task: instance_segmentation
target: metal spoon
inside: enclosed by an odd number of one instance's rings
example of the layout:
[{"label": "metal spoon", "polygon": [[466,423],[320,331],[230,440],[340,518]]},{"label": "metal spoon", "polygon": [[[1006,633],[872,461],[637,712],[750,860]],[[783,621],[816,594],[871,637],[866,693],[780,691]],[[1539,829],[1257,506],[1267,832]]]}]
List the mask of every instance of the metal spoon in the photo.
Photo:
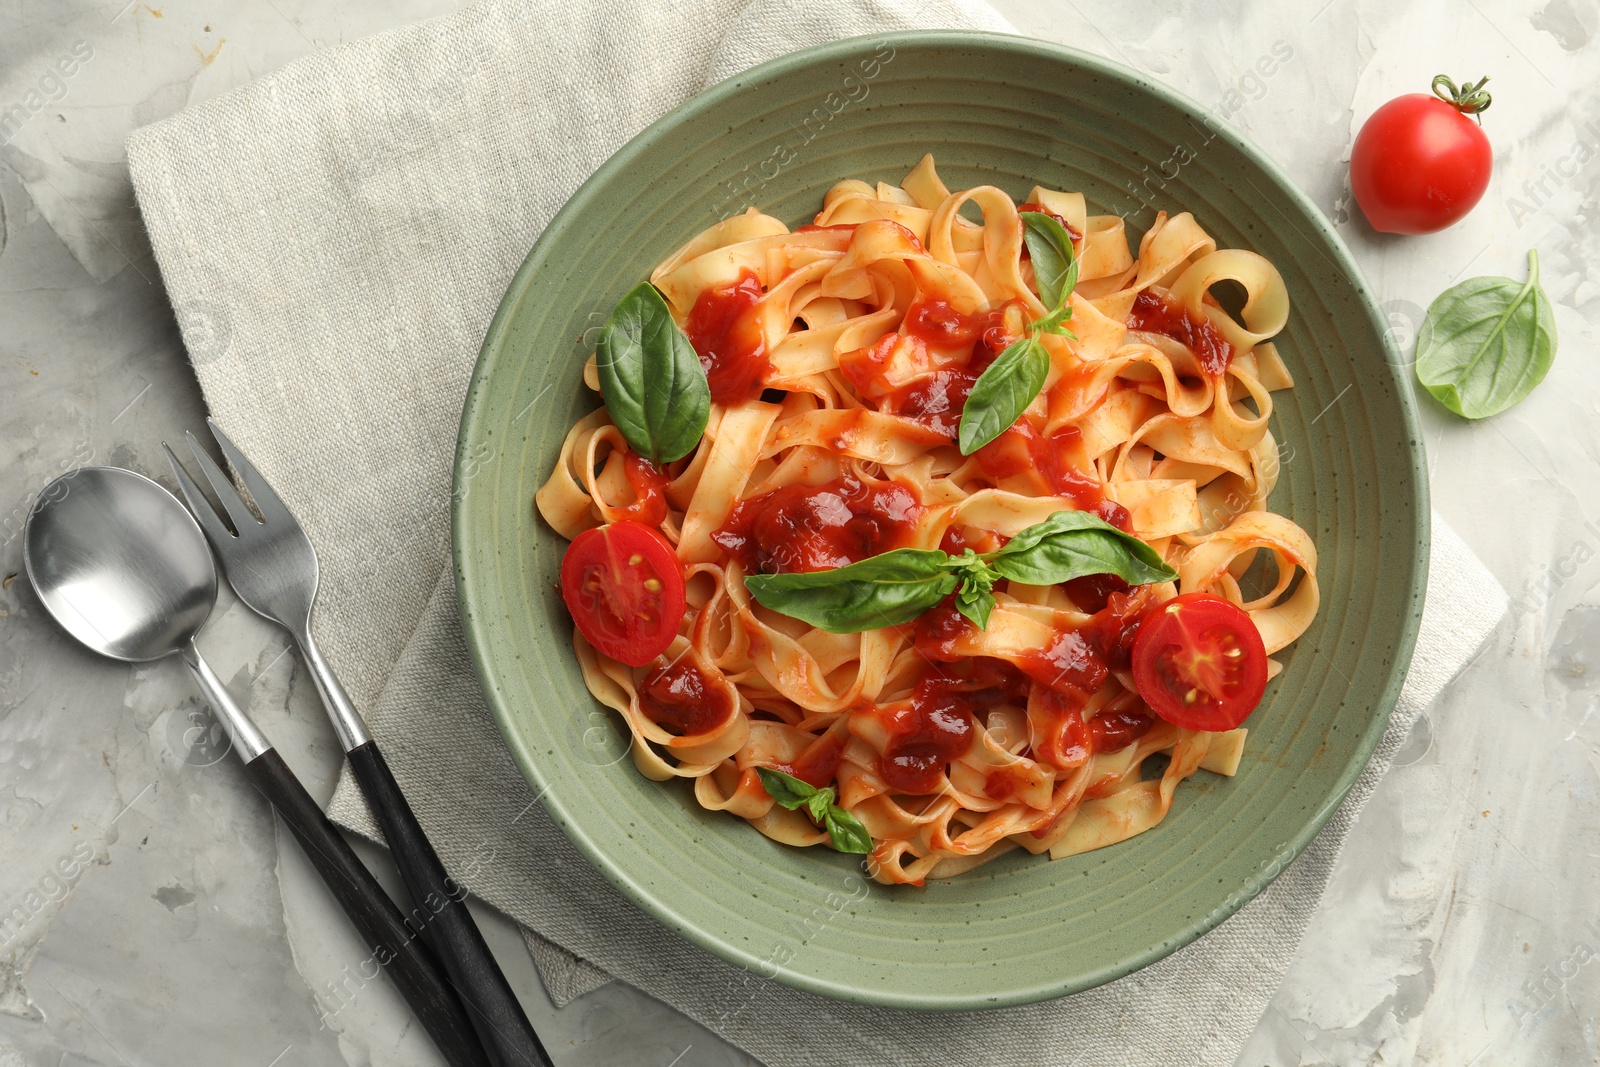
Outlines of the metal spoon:
[{"label": "metal spoon", "polygon": [[147,662],[177,653],[189,666],[258,787],[285,819],[338,901],[453,1067],[488,1067],[469,1020],[435,958],[406,925],[405,919],[252,721],[236,705],[196,647],[195,639],[213,609],[219,581],[211,551],[195,519],[173,495],[143,475],[113,467],[88,467],[69,472],[45,487],[31,509],[23,537],[26,573],[48,611],[75,639],[102,655],[128,662]]}]

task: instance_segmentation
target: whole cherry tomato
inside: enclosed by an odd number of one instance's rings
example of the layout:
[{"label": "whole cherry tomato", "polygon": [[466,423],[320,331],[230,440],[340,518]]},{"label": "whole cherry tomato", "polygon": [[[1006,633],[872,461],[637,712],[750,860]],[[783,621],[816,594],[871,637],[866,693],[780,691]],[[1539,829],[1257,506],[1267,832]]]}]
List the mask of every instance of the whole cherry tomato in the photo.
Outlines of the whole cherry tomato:
[{"label": "whole cherry tomato", "polygon": [[1401,234],[1424,234],[1438,231],[1460,220],[1478,203],[1487,188],[1492,168],[1492,148],[1476,116],[1489,106],[1492,98],[1483,88],[1488,78],[1459,87],[1443,74],[1433,79],[1434,96],[1418,93],[1401,96],[1383,105],[1363,124],[1352,149],[1350,172],[1353,195],[1370,223],[1377,231]]}]

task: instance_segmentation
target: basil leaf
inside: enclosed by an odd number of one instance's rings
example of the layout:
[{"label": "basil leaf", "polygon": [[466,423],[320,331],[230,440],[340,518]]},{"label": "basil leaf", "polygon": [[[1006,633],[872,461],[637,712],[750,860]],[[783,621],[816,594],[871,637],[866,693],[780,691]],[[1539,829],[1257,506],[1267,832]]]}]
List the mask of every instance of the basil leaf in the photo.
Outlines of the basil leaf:
[{"label": "basil leaf", "polygon": [[1000,549],[988,555],[988,563],[1000,576],[1027,584],[1051,585],[1094,574],[1113,574],[1134,585],[1175,580],[1177,574],[1148,544],[1085,511],[1058,511],[1045,521],[1027,528]]},{"label": "basil leaf", "polygon": [[1529,276],[1523,284],[1504,277],[1476,277],[1448,289],[1432,302],[1418,336],[1415,369],[1420,383],[1448,409],[1468,419],[1480,419],[1500,413],[1521,401],[1543,380],[1551,365],[1558,344],[1552,306],[1539,284],[1537,250],[1529,250]]},{"label": "basil leaf", "polygon": [[[758,766],[757,772],[766,790],[777,804],[792,811],[824,792],[794,776],[778,770]],[[831,788],[826,791],[830,803],[833,792]]]},{"label": "basil leaf", "polygon": [[857,817],[838,805],[831,805],[823,822],[829,833],[834,848],[842,853],[867,854],[872,850],[872,840],[870,834]]},{"label": "basil leaf", "polygon": [[986,629],[988,621],[996,602],[988,587],[963,582],[958,591],[955,602],[956,610],[971,621],[980,629]]},{"label": "basil leaf", "polygon": [[938,550],[898,549],[834,570],[776,575],[756,574],[745,576],[746,587],[761,605],[833,633],[852,633],[910,622],[956,589],[959,578],[947,570],[948,554]]},{"label": "basil leaf", "polygon": [[660,293],[646,281],[625,295],[610,315],[596,349],[596,361],[601,390],[609,415],[633,451],[658,465],[677,460],[692,451],[703,435],[709,415],[710,392],[706,374],[689,339],[677,325]]},{"label": "basil leaf", "polygon": [[958,441],[961,454],[969,455],[996,438],[1014,423],[1039,394],[1049,373],[1050,363],[1048,352],[1035,336],[1031,335],[1008,346],[977,379],[965,403],[959,423]]},{"label": "basil leaf", "polygon": [[1078,267],[1070,235],[1063,225],[1052,216],[1041,212],[1022,212],[1021,217],[1023,224],[1023,236],[1029,252],[1042,302],[1049,308],[1055,309],[1064,306],[1077,281]]},{"label": "basil leaf", "polygon": [[981,629],[986,629],[987,623],[996,601],[990,590],[999,576],[985,561],[969,548],[962,555],[949,561],[948,568],[962,580],[955,598],[956,609]]}]

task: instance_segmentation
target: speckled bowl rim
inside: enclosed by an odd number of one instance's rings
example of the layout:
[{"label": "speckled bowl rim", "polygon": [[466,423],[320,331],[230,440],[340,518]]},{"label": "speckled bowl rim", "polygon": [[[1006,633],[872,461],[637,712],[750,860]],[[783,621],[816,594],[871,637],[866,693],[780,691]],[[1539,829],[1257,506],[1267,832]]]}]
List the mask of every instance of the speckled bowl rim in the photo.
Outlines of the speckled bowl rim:
[{"label": "speckled bowl rim", "polygon": [[891,1008],[939,1011],[978,1010],[1023,1005],[1091,989],[1152,964],[1207,933],[1270,884],[1324,827],[1362,773],[1385,731],[1407,673],[1420,623],[1428,570],[1430,538],[1427,468],[1413,395],[1403,375],[1403,363],[1364,275],[1336,231],[1312,201],[1272,159],[1225,123],[1207,126],[1255,165],[1277,196],[1299,211],[1297,220],[1313,230],[1309,239],[1349,278],[1378,344],[1389,356],[1385,363],[1410,441],[1416,532],[1412,548],[1413,588],[1391,595],[1408,603],[1389,674],[1350,759],[1323,801],[1277,853],[1282,859],[1254,872],[1216,908],[1196,919],[1172,938],[1129,953],[1122,961],[1081,978],[982,995],[943,995],[933,990],[913,996],[857,988],[843,989],[828,979],[772,963],[690,921],[669,902],[629,878],[566,811],[558,794],[549,790],[536,758],[518,732],[514,711],[498,698],[488,636],[492,624],[478,602],[472,526],[464,488],[475,463],[472,451],[477,419],[486,402],[481,386],[494,370],[498,341],[518,307],[518,298],[541,263],[541,253],[574,220],[590,209],[602,186],[658,138],[690,118],[724,106],[734,106],[747,85],[855,56],[864,42],[887,42],[895,47],[973,47],[1048,59],[1083,68],[1201,119],[1209,113],[1189,97],[1099,56],[1031,38],[979,31],[901,31],[845,39],[796,51],[755,66],[698,94],[642,130],[595,171],[552,218],[513,277],[485,335],[463,408],[454,467],[452,548],[463,628],[473,665],[498,726],[521,770],[565,834],[614,886],[654,918],[719,957],[787,985],[826,997]]}]

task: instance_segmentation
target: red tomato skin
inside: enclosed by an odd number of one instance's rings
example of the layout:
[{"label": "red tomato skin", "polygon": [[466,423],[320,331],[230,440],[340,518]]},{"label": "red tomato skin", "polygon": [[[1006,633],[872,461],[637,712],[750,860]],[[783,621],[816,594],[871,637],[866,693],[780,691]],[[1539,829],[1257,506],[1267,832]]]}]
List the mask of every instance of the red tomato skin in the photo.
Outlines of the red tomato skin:
[{"label": "red tomato skin", "polygon": [[1492,172],[1492,148],[1479,123],[1449,103],[1432,95],[1416,93],[1390,100],[1371,115],[1359,131],[1351,153],[1350,173],[1353,195],[1373,228],[1381,232],[1411,235],[1432,233],[1446,228],[1465,216],[1482,199]]},{"label": "red tomato skin", "polygon": [[[1133,646],[1132,662],[1137,692],[1156,715],[1181,728],[1216,732],[1232,729],[1240,725],[1259,704],[1266,686],[1267,657],[1261,636],[1250,616],[1231,602],[1211,593],[1185,593],[1152,609],[1143,620]],[[1231,679],[1238,687],[1230,697],[1211,706],[1186,707],[1177,701],[1162,680],[1161,653],[1181,636],[1208,631],[1215,627],[1227,631],[1243,654],[1236,676]]]},{"label": "red tomato skin", "polygon": [[[598,651],[629,666],[640,667],[652,661],[669,647],[687,607],[682,567],[671,544],[657,530],[633,521],[620,521],[581,532],[568,546],[561,567],[561,593],[578,630]],[[598,568],[599,589],[585,591],[585,579]],[[659,579],[660,589],[652,591],[643,585],[646,575]]]}]

